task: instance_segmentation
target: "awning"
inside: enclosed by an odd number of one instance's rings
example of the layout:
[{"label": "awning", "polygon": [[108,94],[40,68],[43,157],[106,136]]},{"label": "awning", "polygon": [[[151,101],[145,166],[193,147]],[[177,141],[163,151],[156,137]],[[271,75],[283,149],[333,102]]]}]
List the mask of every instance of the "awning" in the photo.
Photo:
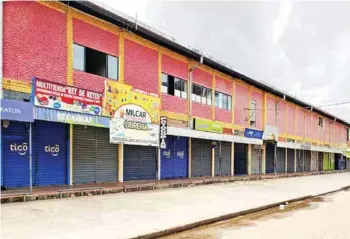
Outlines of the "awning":
[{"label": "awning", "polygon": [[311,146],[311,151],[323,152],[334,153],[342,154],[344,153],[340,150],[335,148],[322,147],[318,146]]},{"label": "awning", "polygon": [[11,120],[25,122],[34,122],[33,107],[32,103],[13,100],[5,99],[1,99],[0,103],[1,109],[1,119],[4,120]]},{"label": "awning", "polygon": [[206,132],[194,130],[184,128],[168,127],[167,130],[167,135],[180,136],[194,138],[198,138],[202,139],[213,140],[242,143],[249,144],[255,144],[262,145],[263,141],[258,139],[242,137],[240,136],[229,135],[223,134],[219,134]]},{"label": "awning", "polygon": [[289,142],[277,142],[277,147],[285,148],[296,149],[301,149],[301,144]]},{"label": "awning", "polygon": [[98,127],[102,127],[109,128],[110,122],[110,118],[106,117],[80,113],[58,110],[51,109],[38,107],[34,107],[34,113],[35,119],[42,120],[58,122],[65,123],[83,125]]},{"label": "awning", "polygon": [[343,154],[346,158],[350,158],[350,151],[344,151]]}]

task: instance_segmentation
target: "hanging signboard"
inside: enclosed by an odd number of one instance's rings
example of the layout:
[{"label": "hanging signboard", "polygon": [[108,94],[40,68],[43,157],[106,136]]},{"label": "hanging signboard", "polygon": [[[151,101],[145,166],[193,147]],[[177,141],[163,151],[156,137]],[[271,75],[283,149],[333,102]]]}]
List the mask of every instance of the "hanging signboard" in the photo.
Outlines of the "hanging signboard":
[{"label": "hanging signboard", "polygon": [[166,141],[167,135],[167,117],[163,116],[161,116],[160,119],[160,148],[162,149],[166,149],[167,147]]},{"label": "hanging signboard", "polygon": [[207,132],[216,133],[222,134],[223,132],[223,126],[221,123],[215,122],[214,122],[210,120],[195,118],[194,121],[194,129],[196,130],[203,131]]},{"label": "hanging signboard", "polygon": [[159,116],[160,98],[144,93],[137,92],[130,86],[113,81],[105,81],[105,92],[103,109],[104,115],[111,117],[110,126],[110,143],[121,143],[139,145],[159,146]]},{"label": "hanging signboard", "polygon": [[245,128],[244,136],[250,138],[262,139],[263,137],[263,131],[259,130],[252,129],[248,128]]},{"label": "hanging signboard", "polygon": [[33,110],[33,106],[32,104],[28,102],[24,102],[6,99],[1,99],[0,102],[1,115],[0,119],[5,120],[11,120],[29,122],[34,122]]},{"label": "hanging signboard", "polygon": [[36,78],[34,78],[33,83],[34,105],[36,106],[58,110],[62,110],[80,113],[85,113],[95,115],[101,115],[102,101],[102,93],[92,91],[78,88],[58,83],[48,81]]}]

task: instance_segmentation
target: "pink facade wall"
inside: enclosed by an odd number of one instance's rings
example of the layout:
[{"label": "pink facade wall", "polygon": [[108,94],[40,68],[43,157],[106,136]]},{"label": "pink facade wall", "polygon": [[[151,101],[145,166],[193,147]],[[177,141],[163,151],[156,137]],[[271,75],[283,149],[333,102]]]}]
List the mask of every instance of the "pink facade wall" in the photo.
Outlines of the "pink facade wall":
[{"label": "pink facade wall", "polygon": [[249,96],[249,89],[246,87],[236,84],[235,89],[235,106],[234,121],[235,125],[239,125],[241,126],[248,127],[249,121],[248,122],[249,117],[248,110],[246,110],[250,107]]},{"label": "pink facade wall", "polygon": [[303,110],[298,107],[297,106],[296,113],[297,126],[296,130],[297,136],[302,137],[306,136],[303,134],[305,134],[304,130],[305,120],[304,110]]},{"label": "pink facade wall", "polygon": [[188,64],[173,58],[169,56],[163,54],[162,57],[162,72],[163,72],[176,77],[187,80],[188,78]]},{"label": "pink facade wall", "polygon": [[217,91],[227,94],[232,96],[233,90],[233,81],[231,80],[227,80],[222,78],[218,76],[215,76],[216,82],[215,86]]},{"label": "pink facade wall", "polygon": [[198,117],[212,120],[212,106],[202,104],[197,102],[193,102],[192,105],[193,114],[191,114],[195,117]]},{"label": "pink facade wall", "polygon": [[296,109],[294,105],[287,104],[287,131],[289,135],[295,135],[297,134],[296,130],[295,125]]},{"label": "pink facade wall", "polygon": [[224,122],[228,123],[232,123],[232,111],[224,110],[219,108],[215,108],[215,120]]},{"label": "pink facade wall", "polygon": [[188,101],[187,99],[183,99],[178,97],[162,93],[162,96],[161,101],[162,99],[161,109],[163,110],[177,113],[188,114],[189,110],[188,111],[189,106]]},{"label": "pink facade wall", "polygon": [[285,101],[281,100],[282,101],[279,101],[277,108],[277,123],[279,134],[283,134],[287,133],[286,128],[286,121],[287,103]]},{"label": "pink facade wall", "polygon": [[268,96],[266,96],[266,113],[267,115],[266,124],[270,126],[275,126],[275,103],[276,103],[275,99]]},{"label": "pink facade wall", "polygon": [[264,113],[263,106],[263,93],[258,92],[254,91],[252,91],[251,96],[251,100],[255,100],[256,102],[256,109],[257,107],[256,114],[256,128],[258,129],[262,129],[263,127],[263,111]]},{"label": "pink facade wall", "polygon": [[198,84],[202,86],[204,86],[210,89],[212,89],[212,74],[209,73],[204,71],[197,68],[193,71],[193,83]]}]

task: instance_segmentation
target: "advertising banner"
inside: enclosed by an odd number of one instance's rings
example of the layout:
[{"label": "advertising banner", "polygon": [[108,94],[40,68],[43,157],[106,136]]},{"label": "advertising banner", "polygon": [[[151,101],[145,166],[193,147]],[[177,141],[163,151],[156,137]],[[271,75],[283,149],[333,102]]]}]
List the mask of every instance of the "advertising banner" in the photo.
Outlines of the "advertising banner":
[{"label": "advertising banner", "polygon": [[157,97],[144,93],[137,92],[130,86],[113,81],[105,81],[105,91],[103,111],[105,115],[111,117],[110,126],[110,143],[121,143],[139,145],[159,146],[159,121],[160,99]]},{"label": "advertising banner", "polygon": [[1,119],[4,120],[11,120],[27,122],[34,122],[33,106],[32,104],[28,102],[24,102],[6,99],[1,99],[0,101],[1,115]]},{"label": "advertising banner", "polygon": [[195,121],[194,128],[196,130],[208,132],[217,133],[222,134],[223,132],[223,125],[220,123],[215,122],[208,120],[195,118],[194,121]]},{"label": "advertising banner", "polygon": [[95,115],[101,115],[102,111],[102,93],[81,89],[75,87],[57,83],[35,78],[33,83],[34,89],[33,88],[34,98],[34,105],[36,106],[53,109],[69,111],[73,112],[90,114]]},{"label": "advertising banner", "polygon": [[166,141],[167,135],[167,117],[163,116],[161,116],[160,119],[160,148],[162,149],[166,149],[167,147]]},{"label": "advertising banner", "polygon": [[244,134],[245,137],[251,138],[262,139],[263,137],[263,131],[259,130],[252,129],[248,128],[246,128]]}]

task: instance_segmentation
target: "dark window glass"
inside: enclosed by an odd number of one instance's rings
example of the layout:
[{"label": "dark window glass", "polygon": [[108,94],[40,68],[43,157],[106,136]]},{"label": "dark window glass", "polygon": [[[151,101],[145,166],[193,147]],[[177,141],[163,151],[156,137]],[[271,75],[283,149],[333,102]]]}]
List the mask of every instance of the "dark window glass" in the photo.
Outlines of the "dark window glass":
[{"label": "dark window glass", "polygon": [[181,97],[181,93],[182,89],[181,84],[181,80],[177,78],[174,78],[174,95],[178,97]]},{"label": "dark window glass", "polygon": [[188,92],[187,85],[187,81],[183,80],[181,81],[182,87],[181,86],[182,89],[181,98],[187,98],[187,90]]}]

